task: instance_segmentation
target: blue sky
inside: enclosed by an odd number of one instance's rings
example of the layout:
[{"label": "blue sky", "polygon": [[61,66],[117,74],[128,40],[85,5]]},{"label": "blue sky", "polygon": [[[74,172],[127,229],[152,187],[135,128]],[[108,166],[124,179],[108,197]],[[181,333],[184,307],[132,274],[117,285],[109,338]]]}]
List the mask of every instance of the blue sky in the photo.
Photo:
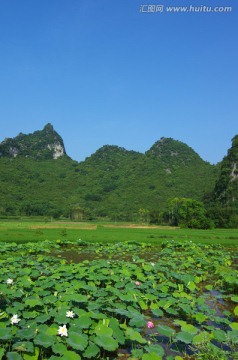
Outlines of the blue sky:
[{"label": "blue sky", "polygon": [[[103,0],[0,0],[0,142],[6,137],[15,137],[19,132],[30,133],[43,128],[49,121],[63,138],[67,152],[74,160],[81,161],[106,144],[122,146],[129,150],[146,151],[161,137],[170,137],[184,142],[193,148],[204,160],[214,163],[222,160],[231,144],[232,137],[238,134],[238,41],[238,9],[235,0]],[[165,12],[166,6],[191,6],[232,6],[232,12],[213,13],[209,12],[177,13]],[[164,5],[164,12],[140,12],[141,5]]]}]

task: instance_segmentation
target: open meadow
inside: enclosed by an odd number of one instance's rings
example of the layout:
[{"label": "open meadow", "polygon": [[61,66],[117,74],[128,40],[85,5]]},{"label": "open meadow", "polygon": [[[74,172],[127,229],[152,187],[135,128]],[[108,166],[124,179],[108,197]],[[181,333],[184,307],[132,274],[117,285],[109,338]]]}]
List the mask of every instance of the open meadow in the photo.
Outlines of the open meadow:
[{"label": "open meadow", "polygon": [[0,226],[0,360],[78,360],[82,359],[115,360],[217,360],[238,360],[238,235],[236,230],[194,230],[149,226],[141,224],[115,223],[95,223],[21,221],[1,221]]},{"label": "open meadow", "polygon": [[80,239],[89,242],[97,242],[108,243],[126,241],[148,242],[159,246],[163,241],[172,239],[182,241],[191,240],[197,243],[212,244],[220,244],[224,246],[236,246],[238,243],[238,233],[237,229],[214,229],[210,230],[182,229],[174,227],[158,226],[152,226],[143,224],[92,222],[48,221],[0,221],[0,242],[6,242],[13,241],[18,243],[29,242],[35,242],[47,240],[53,241],[59,239],[66,239],[72,241]]}]

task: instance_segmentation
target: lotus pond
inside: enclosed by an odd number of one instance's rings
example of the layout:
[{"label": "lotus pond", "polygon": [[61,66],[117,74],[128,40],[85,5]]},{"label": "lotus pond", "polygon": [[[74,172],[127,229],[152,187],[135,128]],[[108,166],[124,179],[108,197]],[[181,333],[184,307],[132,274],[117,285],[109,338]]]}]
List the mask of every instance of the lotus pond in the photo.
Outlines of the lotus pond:
[{"label": "lotus pond", "polygon": [[238,273],[237,266],[238,248],[225,249],[217,245],[201,245],[190,242],[168,241],[157,247],[147,244],[132,242],[126,242],[113,244],[87,243],[80,240],[74,242],[59,240],[55,242],[28,243],[24,244],[1,243],[0,270],[0,359],[18,360],[57,359],[71,360],[85,359],[176,360],[187,359],[238,359]]}]

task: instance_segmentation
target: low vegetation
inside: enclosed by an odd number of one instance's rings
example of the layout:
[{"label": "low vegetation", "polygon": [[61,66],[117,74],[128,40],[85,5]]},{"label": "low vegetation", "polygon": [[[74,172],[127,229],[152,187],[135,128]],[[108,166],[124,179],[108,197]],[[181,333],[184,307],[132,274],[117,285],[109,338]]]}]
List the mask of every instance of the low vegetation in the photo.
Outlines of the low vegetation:
[{"label": "low vegetation", "polygon": [[[236,261],[238,253],[236,248],[225,250],[218,245],[199,245],[190,240],[181,242],[170,239],[156,247],[148,243],[127,242],[110,244],[90,243],[80,240],[74,242],[62,240],[23,244],[9,243],[1,243],[1,253],[0,300],[1,304],[0,323],[0,359],[44,360],[69,359],[140,359],[144,360],[219,359],[238,359],[237,337],[238,333],[238,287]],[[72,251],[78,256],[72,262],[66,254]]]}]

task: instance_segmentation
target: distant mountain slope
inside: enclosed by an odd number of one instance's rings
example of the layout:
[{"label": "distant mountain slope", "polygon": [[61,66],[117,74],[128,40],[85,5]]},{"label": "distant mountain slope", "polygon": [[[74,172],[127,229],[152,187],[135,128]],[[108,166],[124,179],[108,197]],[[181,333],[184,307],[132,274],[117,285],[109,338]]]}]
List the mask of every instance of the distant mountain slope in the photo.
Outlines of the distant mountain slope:
[{"label": "distant mountain slope", "polygon": [[232,140],[232,145],[227,154],[223,159],[220,165],[221,170],[217,181],[215,187],[214,194],[215,200],[219,202],[223,205],[238,209],[238,134]]},{"label": "distant mountain slope", "polygon": [[41,131],[37,131],[32,134],[25,135],[21,133],[14,138],[8,138],[0,143],[0,157],[5,157],[14,158],[18,156],[24,157],[28,157],[36,159],[56,159],[66,154],[64,144],[62,139],[58,133],[56,132],[51,124],[47,124]]},{"label": "distant mountain slope", "polygon": [[[104,217],[115,219],[133,220],[138,217],[138,213],[141,208],[151,211],[161,211],[165,209],[168,200],[177,197],[190,197],[201,201],[205,193],[212,191],[217,177],[217,167],[202,160],[196,152],[185,144],[170,138],[163,138],[158,141],[144,154],[134,151],[129,151],[118,146],[106,145],[99,149],[84,161],[79,163],[71,159],[66,155],[62,138],[56,133],[51,125],[47,124],[43,130],[27,135],[20,134],[14,139],[8,139],[0,144],[0,214],[52,215],[56,216],[61,214],[68,215],[71,208],[81,208],[87,218]],[[54,147],[57,143],[62,150],[58,154]],[[11,150],[15,145],[17,152]]]}]

